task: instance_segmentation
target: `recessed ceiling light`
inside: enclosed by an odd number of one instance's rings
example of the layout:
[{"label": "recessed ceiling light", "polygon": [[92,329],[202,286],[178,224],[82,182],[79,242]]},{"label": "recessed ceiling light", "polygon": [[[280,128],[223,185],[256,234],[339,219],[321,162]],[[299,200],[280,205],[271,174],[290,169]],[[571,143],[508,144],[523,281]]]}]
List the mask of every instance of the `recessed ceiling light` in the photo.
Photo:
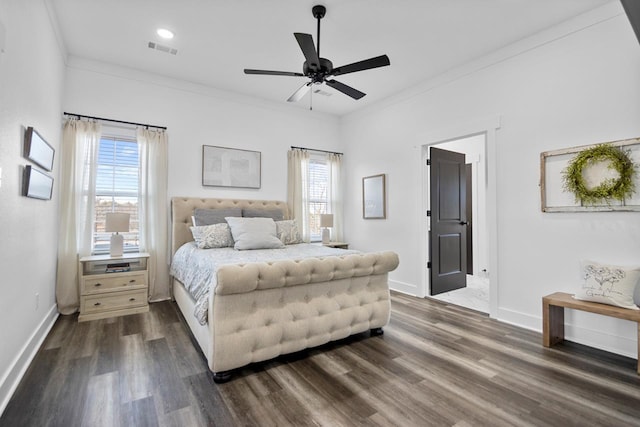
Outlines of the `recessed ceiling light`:
[{"label": "recessed ceiling light", "polygon": [[157,30],[157,34],[161,37],[165,39],[171,39],[174,37],[174,33],[168,29],[160,28]]}]

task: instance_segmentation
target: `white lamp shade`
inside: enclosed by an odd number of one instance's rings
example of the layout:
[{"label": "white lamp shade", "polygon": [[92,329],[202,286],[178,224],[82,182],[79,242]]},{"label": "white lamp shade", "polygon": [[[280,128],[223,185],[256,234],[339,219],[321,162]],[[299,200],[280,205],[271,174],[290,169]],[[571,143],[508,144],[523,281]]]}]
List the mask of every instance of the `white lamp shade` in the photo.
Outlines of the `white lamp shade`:
[{"label": "white lamp shade", "polygon": [[106,213],[105,230],[107,232],[128,232],[129,228],[130,214],[126,213]]},{"label": "white lamp shade", "polygon": [[321,214],[320,217],[320,227],[333,227],[333,214]]}]

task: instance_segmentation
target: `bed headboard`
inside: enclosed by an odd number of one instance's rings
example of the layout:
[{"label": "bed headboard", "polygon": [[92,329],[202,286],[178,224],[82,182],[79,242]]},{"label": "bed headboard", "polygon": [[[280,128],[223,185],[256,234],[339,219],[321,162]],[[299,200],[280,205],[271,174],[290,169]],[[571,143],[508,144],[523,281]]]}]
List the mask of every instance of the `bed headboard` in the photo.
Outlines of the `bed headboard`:
[{"label": "bed headboard", "polygon": [[193,240],[191,232],[193,210],[197,208],[206,208],[204,209],[237,207],[242,208],[282,209],[285,220],[289,218],[289,210],[287,204],[282,201],[249,200],[243,199],[229,199],[207,198],[183,197],[172,197],[171,202],[171,254],[173,255],[183,244]]}]

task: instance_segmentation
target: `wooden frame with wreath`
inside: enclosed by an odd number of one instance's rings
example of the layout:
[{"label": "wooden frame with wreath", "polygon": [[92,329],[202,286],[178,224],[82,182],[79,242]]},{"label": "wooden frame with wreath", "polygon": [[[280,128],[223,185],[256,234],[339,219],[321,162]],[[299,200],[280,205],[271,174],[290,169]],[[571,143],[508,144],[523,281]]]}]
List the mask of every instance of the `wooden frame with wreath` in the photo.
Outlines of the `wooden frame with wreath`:
[{"label": "wooden frame with wreath", "polygon": [[541,208],[543,212],[578,212],[601,211],[640,211],[640,138],[542,152],[540,158],[540,170]]}]

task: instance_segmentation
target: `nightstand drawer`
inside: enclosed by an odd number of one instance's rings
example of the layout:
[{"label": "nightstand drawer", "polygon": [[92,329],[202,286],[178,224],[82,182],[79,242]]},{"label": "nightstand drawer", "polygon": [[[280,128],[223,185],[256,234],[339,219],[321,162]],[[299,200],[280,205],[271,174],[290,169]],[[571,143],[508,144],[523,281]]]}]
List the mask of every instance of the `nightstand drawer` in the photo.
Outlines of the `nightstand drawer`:
[{"label": "nightstand drawer", "polygon": [[83,287],[82,294],[92,294],[101,292],[107,290],[112,290],[121,289],[130,286],[135,286],[146,285],[145,280],[145,273],[139,274],[130,274],[111,277],[95,277],[85,278]]},{"label": "nightstand drawer", "polygon": [[83,313],[87,314],[111,310],[125,309],[132,307],[143,306],[147,304],[147,290],[145,289],[128,292],[121,292],[102,295],[95,295],[83,297],[84,299],[84,308]]}]

